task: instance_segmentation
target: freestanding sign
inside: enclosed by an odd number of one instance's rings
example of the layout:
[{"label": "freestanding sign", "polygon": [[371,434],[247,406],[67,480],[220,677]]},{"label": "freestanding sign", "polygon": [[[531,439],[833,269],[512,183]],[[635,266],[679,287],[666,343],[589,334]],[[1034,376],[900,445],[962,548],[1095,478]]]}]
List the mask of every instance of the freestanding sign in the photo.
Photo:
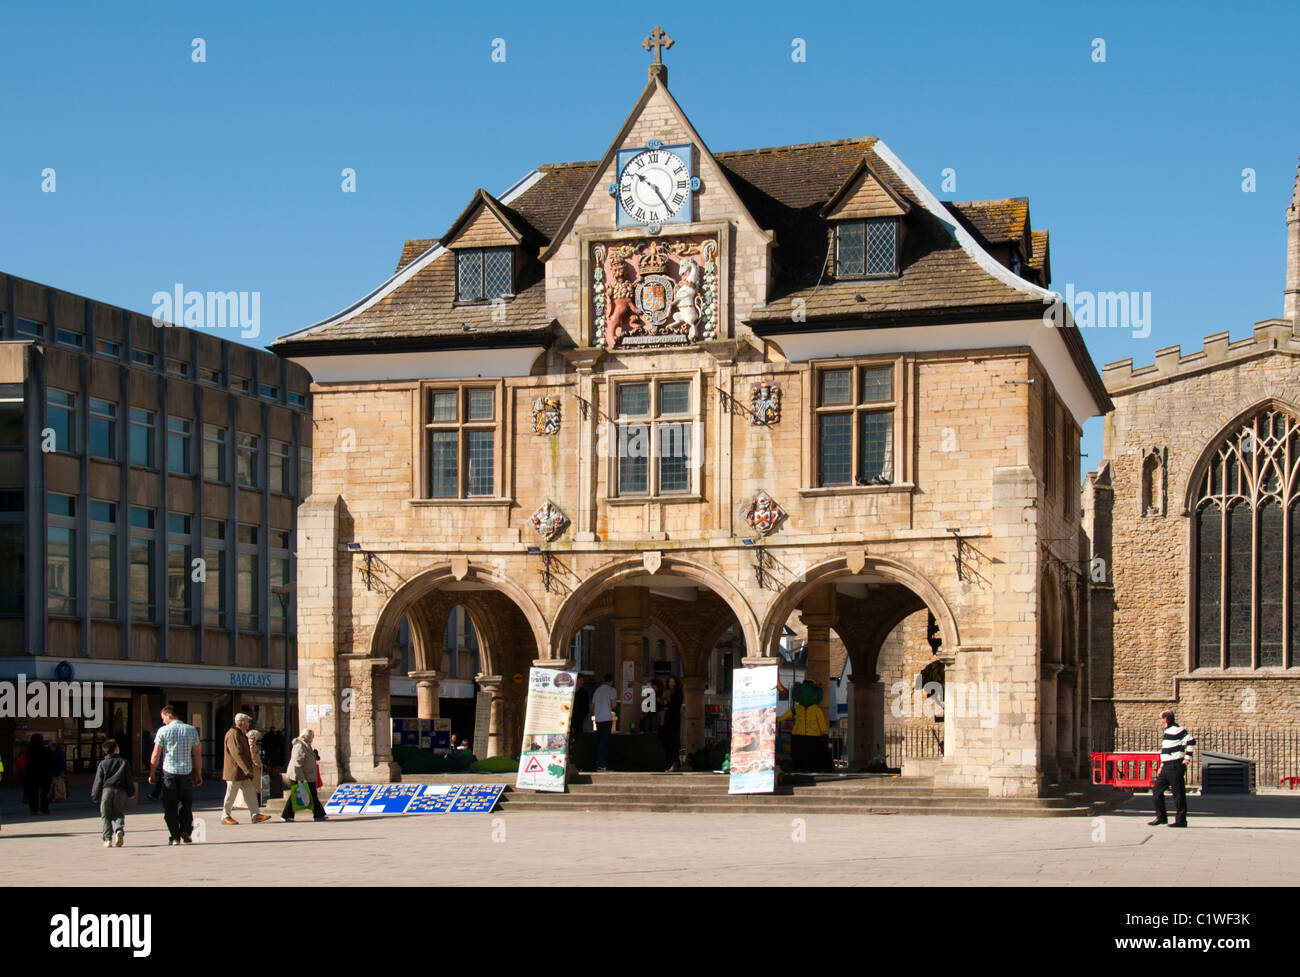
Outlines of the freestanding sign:
[{"label": "freestanding sign", "polygon": [[733,672],[729,793],[771,793],[775,786],[775,761],[778,667],[774,665],[738,669]]},{"label": "freestanding sign", "polygon": [[557,792],[565,791],[568,742],[576,683],[576,672],[534,667],[530,671],[523,741],[516,787]]}]

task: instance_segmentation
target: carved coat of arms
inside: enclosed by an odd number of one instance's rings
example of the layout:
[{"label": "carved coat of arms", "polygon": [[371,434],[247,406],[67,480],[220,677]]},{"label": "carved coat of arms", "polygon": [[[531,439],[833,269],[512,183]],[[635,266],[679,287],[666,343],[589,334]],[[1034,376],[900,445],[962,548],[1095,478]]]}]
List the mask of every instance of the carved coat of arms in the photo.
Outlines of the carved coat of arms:
[{"label": "carved coat of arms", "polygon": [[780,421],[782,392],[778,384],[770,382],[760,382],[751,385],[751,400],[752,422],[757,425],[774,425]]},{"label": "carved coat of arms", "polygon": [[765,492],[760,491],[749,504],[745,510],[744,515],[745,520],[755,532],[762,536],[770,535],[786,515],[785,510]]},{"label": "carved coat of arms", "polygon": [[561,406],[559,397],[540,397],[535,400],[533,406],[533,416],[534,434],[541,436],[553,436],[559,434],[561,419]]},{"label": "carved coat of arms", "polygon": [[549,542],[556,539],[562,534],[569,524],[569,518],[548,498],[534,512],[530,518],[530,522],[536,532],[545,540]]}]

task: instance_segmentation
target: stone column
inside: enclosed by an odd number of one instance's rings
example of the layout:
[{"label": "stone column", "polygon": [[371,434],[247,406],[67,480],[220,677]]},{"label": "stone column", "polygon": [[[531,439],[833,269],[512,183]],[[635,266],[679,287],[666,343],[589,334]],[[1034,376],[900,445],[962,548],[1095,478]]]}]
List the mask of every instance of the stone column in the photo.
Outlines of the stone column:
[{"label": "stone column", "polygon": [[[401,767],[393,760],[391,748],[391,715],[389,689],[389,659],[353,654],[339,656],[340,666],[348,676],[351,708],[340,720],[346,735],[344,742],[348,749],[346,771],[356,781],[362,783],[382,783],[398,781]],[[307,728],[305,706],[300,705],[299,728]],[[333,783],[329,770],[327,766],[322,772],[325,783]]]},{"label": "stone column", "polygon": [[1060,767],[1058,753],[1057,679],[1063,667],[1059,663],[1043,662],[1041,666],[1041,677],[1039,691],[1041,743],[1041,768],[1044,776],[1050,783],[1060,779]]},{"label": "stone column", "polygon": [[[476,681],[481,690],[489,693],[491,697],[489,713],[489,724],[487,750],[485,754],[480,755],[481,759],[505,755],[504,745],[506,740],[503,680],[501,675],[492,676],[480,674],[476,676]],[[478,749],[481,745],[475,742],[474,747]]]},{"label": "stone column", "polygon": [[808,653],[805,680],[815,682],[820,685],[824,693],[820,705],[829,722],[832,693],[829,671],[830,665],[830,630],[835,622],[835,591],[832,585],[824,585],[813,590],[801,603],[801,619],[807,630]]},{"label": "stone column", "polygon": [[408,677],[416,680],[417,702],[417,718],[422,719],[435,719],[439,717],[440,678],[442,674],[435,670],[418,670],[408,672]]},{"label": "stone column", "polygon": [[[616,687],[620,693],[619,722],[617,728],[619,732],[629,732],[633,722],[638,722],[640,715],[639,690],[642,682],[642,636],[648,614],[648,590],[636,587],[618,587],[613,590],[614,607],[613,624],[617,631],[617,650],[615,674]],[[634,663],[633,678],[633,698],[630,704],[622,700],[624,688],[624,664],[627,660]]]},{"label": "stone column", "polygon": [[876,756],[884,753],[884,684],[878,680],[878,676],[873,675],[860,680],[855,675],[852,681],[852,712],[853,716],[851,770],[864,770]]},{"label": "stone column", "polygon": [[707,676],[682,676],[681,681],[684,698],[685,729],[683,742],[688,755],[702,749],[705,744],[705,689],[707,682]]}]

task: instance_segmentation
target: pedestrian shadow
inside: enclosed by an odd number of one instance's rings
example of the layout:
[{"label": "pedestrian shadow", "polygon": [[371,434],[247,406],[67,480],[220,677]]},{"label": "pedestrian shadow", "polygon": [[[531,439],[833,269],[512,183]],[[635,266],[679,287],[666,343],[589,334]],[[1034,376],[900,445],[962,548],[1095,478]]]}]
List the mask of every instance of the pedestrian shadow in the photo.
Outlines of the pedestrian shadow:
[{"label": "pedestrian shadow", "polygon": [[[1300,819],[1300,795],[1202,795],[1188,794],[1188,819],[1211,817],[1255,819]],[[1149,791],[1137,794],[1111,813],[1115,816],[1148,817],[1153,817],[1153,797]],[[1166,793],[1166,807],[1172,817],[1174,805],[1172,797]]]}]

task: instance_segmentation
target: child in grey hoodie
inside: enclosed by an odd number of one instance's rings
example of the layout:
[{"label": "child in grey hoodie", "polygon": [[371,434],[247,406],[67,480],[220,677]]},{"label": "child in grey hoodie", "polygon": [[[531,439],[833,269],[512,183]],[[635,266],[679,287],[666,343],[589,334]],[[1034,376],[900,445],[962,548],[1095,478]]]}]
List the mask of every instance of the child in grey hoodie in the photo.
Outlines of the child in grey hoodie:
[{"label": "child in grey hoodie", "polygon": [[122,847],[124,843],[125,801],[136,792],[129,764],[120,754],[115,740],[109,739],[103,743],[104,757],[98,767],[91,790],[91,798],[93,802],[100,804],[103,842],[105,848],[112,846]]}]

